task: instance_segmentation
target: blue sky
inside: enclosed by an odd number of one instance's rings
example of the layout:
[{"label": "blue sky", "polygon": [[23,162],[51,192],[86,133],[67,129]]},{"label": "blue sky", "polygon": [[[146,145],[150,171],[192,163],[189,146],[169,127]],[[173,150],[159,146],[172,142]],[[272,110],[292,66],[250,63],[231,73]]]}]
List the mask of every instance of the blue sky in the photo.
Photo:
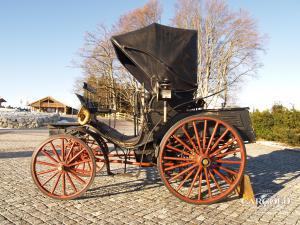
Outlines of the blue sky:
[{"label": "blue sky", "polygon": [[[120,15],[130,10],[143,5],[147,1],[139,0],[81,1],[77,0],[27,1],[1,0],[0,6],[0,96],[4,97],[10,105],[20,105],[21,101],[24,104],[49,95],[69,105],[78,106],[78,102],[73,93],[73,86],[76,79],[82,75],[81,69],[73,67],[71,61],[77,58],[76,54],[84,42],[84,35],[86,31],[93,31],[98,23],[113,24]],[[300,94],[299,90],[300,78],[300,32],[299,28],[300,22],[300,2],[296,0],[284,1],[266,1],[250,0],[246,1],[230,0],[229,4],[231,8],[236,9],[242,8],[250,12],[253,17],[257,20],[260,31],[268,35],[269,39],[266,47],[267,53],[261,56],[264,67],[260,69],[257,78],[249,79],[244,84],[237,96],[239,105],[263,109],[268,108],[275,102],[280,102],[289,107],[294,106],[300,110]],[[164,12],[162,23],[169,24],[174,11],[175,0],[162,1]]]}]

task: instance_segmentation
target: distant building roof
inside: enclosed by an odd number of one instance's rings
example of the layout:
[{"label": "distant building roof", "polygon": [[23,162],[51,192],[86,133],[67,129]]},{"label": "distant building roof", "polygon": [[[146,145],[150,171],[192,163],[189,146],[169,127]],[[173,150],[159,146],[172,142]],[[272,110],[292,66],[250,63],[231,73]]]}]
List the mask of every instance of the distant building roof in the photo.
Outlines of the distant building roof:
[{"label": "distant building roof", "polygon": [[69,114],[75,114],[79,111],[78,110],[71,107],[62,103],[50,96],[46,96],[48,97],[43,98],[31,103],[27,105],[30,106],[32,111],[46,112],[53,113],[53,112]]},{"label": "distant building roof", "polygon": [[1,97],[0,96],[0,100],[1,104],[2,102],[6,102],[6,100]]},{"label": "distant building roof", "polygon": [[29,103],[29,106],[36,107],[56,107],[60,108],[65,107],[70,107],[58,101],[52,97],[50,96],[46,96],[48,97],[43,98],[31,103],[30,105]]}]

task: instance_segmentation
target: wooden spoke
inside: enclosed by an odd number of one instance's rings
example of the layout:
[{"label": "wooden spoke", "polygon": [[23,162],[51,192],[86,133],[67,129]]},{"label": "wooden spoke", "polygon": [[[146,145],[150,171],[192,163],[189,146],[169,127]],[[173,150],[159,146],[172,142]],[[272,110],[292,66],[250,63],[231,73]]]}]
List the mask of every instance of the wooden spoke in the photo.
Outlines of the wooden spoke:
[{"label": "wooden spoke", "polygon": [[75,143],[76,142],[73,142],[70,149],[67,154],[65,158],[65,161],[69,161],[68,160],[73,150]]},{"label": "wooden spoke", "polygon": [[59,173],[59,175],[56,180],[55,184],[52,189],[51,192],[52,195],[55,191],[61,176],[61,173]]},{"label": "wooden spoke", "polygon": [[58,171],[54,174],[43,183],[42,186],[44,186],[49,182],[57,175],[59,174],[59,171]]},{"label": "wooden spoke", "polygon": [[54,145],[53,144],[51,140],[50,145],[51,147],[53,152],[56,156],[58,160],[58,161],[62,161],[61,160]]},{"label": "wooden spoke", "polygon": [[188,156],[193,156],[191,154],[185,151],[179,149],[170,145],[165,146],[167,147],[167,148],[180,153]]},{"label": "wooden spoke", "polygon": [[234,142],[235,142],[235,139],[231,140],[224,144],[223,146],[216,150],[212,152],[209,156],[212,157],[212,156],[217,154],[221,152],[223,150],[227,148]]},{"label": "wooden spoke", "polygon": [[211,152],[216,148],[220,141],[224,139],[225,135],[229,132],[229,128],[227,128],[223,133],[217,140],[211,148],[210,150]]},{"label": "wooden spoke", "polygon": [[68,165],[69,164],[81,154],[85,149],[81,149],[76,155],[71,158],[72,159],[68,161]]},{"label": "wooden spoke", "polygon": [[188,139],[189,141],[192,145],[194,150],[197,151],[197,148],[194,142],[186,130],[184,126],[181,127],[181,128],[183,131],[185,135]]},{"label": "wooden spoke", "polygon": [[59,162],[50,155],[43,149],[41,152],[43,154],[52,161],[56,163],[57,163]]},{"label": "wooden spoke", "polygon": [[50,163],[42,161],[36,161],[36,164],[44,165],[53,167],[57,167],[57,164]]},{"label": "wooden spoke", "polygon": [[204,120],[204,126],[203,135],[203,139],[202,144],[203,142],[203,148],[205,152],[206,144],[206,139],[207,125],[207,120]]},{"label": "wooden spoke", "polygon": [[51,169],[43,171],[38,172],[35,174],[40,175],[41,175],[49,173],[56,171],[57,171],[57,168],[53,169]]},{"label": "wooden spoke", "polygon": [[64,138],[62,138],[61,141],[62,141],[61,146],[61,154],[62,158],[61,156],[62,160],[63,161],[64,161],[65,153],[65,147],[64,142]]},{"label": "wooden spoke", "polygon": [[214,182],[221,194],[223,192],[216,179],[212,172],[209,170],[208,171],[210,176]]},{"label": "wooden spoke", "polygon": [[231,181],[225,176],[215,169],[212,170],[222,179],[228,184],[231,185]]},{"label": "wooden spoke", "polygon": [[175,139],[186,148],[192,153],[194,152],[193,149],[192,149],[178,137],[175,135],[173,135],[174,139]]},{"label": "wooden spoke", "polygon": [[198,169],[195,175],[191,185],[188,191],[187,196],[188,197],[189,197],[196,181],[198,177],[199,172],[202,172],[203,167],[198,167]]},{"label": "wooden spoke", "polygon": [[72,172],[74,172],[79,175],[85,175],[90,173],[90,171],[84,169],[80,169],[76,168],[78,169],[73,169]]},{"label": "wooden spoke", "polygon": [[[92,169],[91,168],[90,161],[87,162],[87,164],[90,172]],[[96,166],[97,166],[97,165],[96,164]]]},{"label": "wooden spoke", "polygon": [[218,166],[218,168],[227,172],[228,173],[233,174],[231,175],[236,175],[239,173],[235,171],[222,166]]},{"label": "wooden spoke", "polygon": [[220,123],[216,122],[213,132],[211,136],[208,144],[207,147],[206,153],[210,152],[209,151],[209,149],[214,138],[219,124]]},{"label": "wooden spoke", "polygon": [[198,195],[198,200],[201,200],[201,192],[202,182],[203,174],[201,170],[199,180]]},{"label": "wooden spoke", "polygon": [[[107,147],[105,141],[100,137],[99,136],[97,137],[92,134],[87,130],[81,130],[80,132],[72,131],[70,132],[71,134],[76,136],[82,140],[91,148],[96,159],[96,172],[100,172],[104,167],[105,169],[105,159],[104,155],[102,151],[103,150],[107,151],[106,149]],[[89,163],[90,165],[92,164],[90,163]],[[88,165],[89,164],[85,165],[88,166]]]},{"label": "wooden spoke", "polygon": [[197,141],[200,153],[203,154],[203,151],[201,146],[199,134],[196,126],[196,124],[194,121],[192,122],[193,126]]},{"label": "wooden spoke", "polygon": [[215,155],[214,156],[218,158],[222,158],[230,154],[238,153],[241,151],[239,149],[237,150],[232,151],[230,150],[226,152]]},{"label": "wooden spoke", "polygon": [[204,171],[206,180],[206,184],[208,191],[210,197],[212,197],[211,189],[209,180],[207,170],[207,168],[204,168]]},{"label": "wooden spoke", "polygon": [[226,160],[215,160],[215,162],[227,164],[241,164],[241,162],[240,161]]},{"label": "wooden spoke", "polygon": [[66,174],[67,179],[71,185],[72,189],[73,187],[74,192],[77,192],[77,189],[72,180],[68,172]]},{"label": "wooden spoke", "polygon": [[184,184],[192,174],[195,170],[196,169],[192,169],[180,184],[177,188],[177,191],[179,191]]},{"label": "wooden spoke", "polygon": [[65,172],[62,172],[62,185],[63,195],[66,195],[66,183]]},{"label": "wooden spoke", "polygon": [[166,160],[170,160],[181,161],[193,161],[193,160],[189,158],[185,158],[173,157],[168,157],[166,156],[162,159]]},{"label": "wooden spoke", "polygon": [[191,170],[197,166],[197,164],[194,165],[188,168],[177,174],[169,179],[169,181],[175,180],[176,179],[187,172]]},{"label": "wooden spoke", "polygon": [[[74,176],[73,177],[81,183],[84,184],[86,184],[86,182],[78,176],[77,175],[74,171],[70,171],[70,174]],[[77,168],[77,170],[78,170],[78,169]]]},{"label": "wooden spoke", "polygon": [[192,161],[190,162],[182,163],[180,164],[168,167],[165,168],[165,171],[167,171],[182,167],[186,167],[185,166],[195,163]]}]

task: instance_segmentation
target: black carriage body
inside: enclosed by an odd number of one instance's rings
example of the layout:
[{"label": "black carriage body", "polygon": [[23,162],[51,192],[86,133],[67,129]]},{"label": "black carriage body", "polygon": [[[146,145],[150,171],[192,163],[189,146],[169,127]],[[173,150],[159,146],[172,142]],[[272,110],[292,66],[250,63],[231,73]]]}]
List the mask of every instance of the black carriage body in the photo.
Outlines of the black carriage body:
[{"label": "black carriage body", "polygon": [[[207,116],[217,118],[230,124],[235,128],[245,143],[254,143],[256,140],[255,134],[252,126],[248,108],[235,108],[213,109],[204,109],[196,111],[182,111],[170,110],[167,123],[162,123],[161,119],[163,113],[160,107],[156,106],[156,110],[152,110],[147,116],[147,127],[144,127],[142,137],[138,136],[131,136],[125,135],[114,128],[102,122],[93,123],[88,126],[91,131],[105,138],[121,147],[125,147],[135,149],[138,154],[142,154],[144,145],[147,153],[157,157],[158,152],[153,151],[156,149],[158,150],[159,144],[166,132],[177,122],[188,117],[195,116]],[[66,133],[76,127],[81,126],[77,123],[57,124],[50,124],[48,127],[50,136],[59,134]],[[208,132],[212,133],[212,126]]]},{"label": "black carriage body", "polygon": [[186,91],[195,88],[197,84],[197,31],[165,26],[155,23],[138,30],[112,37],[111,40],[118,58],[122,64],[140,83],[144,85],[147,91],[152,92],[156,82],[160,82],[167,78],[167,79],[171,81],[171,86],[173,90],[181,90]]},{"label": "black carriage body", "polygon": [[154,135],[154,138],[157,143],[159,143],[163,136],[168,130],[169,128],[177,122],[187,117],[194,116],[208,116],[220,119],[232,125],[237,131],[243,139],[245,143],[254,143],[256,140],[255,134],[252,125],[249,112],[249,108],[245,107],[241,108],[235,108],[213,109],[205,109],[194,111],[189,111],[187,112],[171,110],[168,117],[168,122],[165,124],[161,123],[161,118],[163,113],[162,110],[156,110],[149,113],[149,119],[151,122],[151,127],[158,126]]},{"label": "black carriage body", "polygon": [[[143,86],[150,97],[145,103],[148,109],[144,116],[145,121],[142,125],[140,135],[132,136],[128,136],[121,133],[117,130],[106,124],[97,120],[92,120],[88,125],[94,132],[121,147],[133,149],[140,153],[142,148],[147,147],[147,151],[157,149],[164,135],[172,125],[184,118],[197,115],[202,116],[209,116],[218,118],[230,124],[237,130],[244,141],[250,143],[255,141],[255,135],[251,123],[248,108],[203,109],[195,100],[194,92],[197,86],[197,31],[170,27],[154,23],[144,28],[138,30],[112,37],[111,40],[118,58],[121,63]],[[172,92],[172,96],[167,102],[167,121],[163,123],[163,100],[155,97],[158,94],[156,85],[167,79]],[[82,105],[87,108],[93,114],[98,112],[109,113],[107,109],[103,110],[95,108],[94,104],[83,96],[77,95]],[[67,126],[71,125],[54,125],[50,126],[50,134],[53,134],[65,132]],[[89,92],[92,88],[85,84],[84,89]]]},{"label": "black carriage body", "polygon": [[157,84],[167,80],[170,82],[170,87],[173,92],[172,99],[170,99],[171,105],[174,106],[193,99],[194,97],[194,91],[197,86],[197,31],[193,30],[174,28],[155,23],[138,30],[112,37],[111,40],[118,58],[121,64],[140,82],[149,93],[156,93]]}]

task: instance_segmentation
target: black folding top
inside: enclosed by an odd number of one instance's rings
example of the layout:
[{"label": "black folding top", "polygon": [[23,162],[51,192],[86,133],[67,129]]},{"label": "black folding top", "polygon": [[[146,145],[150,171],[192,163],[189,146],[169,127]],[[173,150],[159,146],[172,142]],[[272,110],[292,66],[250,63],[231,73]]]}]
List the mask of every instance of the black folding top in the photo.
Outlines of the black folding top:
[{"label": "black folding top", "polygon": [[170,27],[155,23],[138,30],[112,37],[111,40],[115,49],[117,56],[120,61],[127,69],[140,83],[144,84],[146,89],[149,91],[153,90],[155,83],[167,78],[171,81],[171,85],[174,90],[187,90],[195,88],[197,84],[197,31]]}]

